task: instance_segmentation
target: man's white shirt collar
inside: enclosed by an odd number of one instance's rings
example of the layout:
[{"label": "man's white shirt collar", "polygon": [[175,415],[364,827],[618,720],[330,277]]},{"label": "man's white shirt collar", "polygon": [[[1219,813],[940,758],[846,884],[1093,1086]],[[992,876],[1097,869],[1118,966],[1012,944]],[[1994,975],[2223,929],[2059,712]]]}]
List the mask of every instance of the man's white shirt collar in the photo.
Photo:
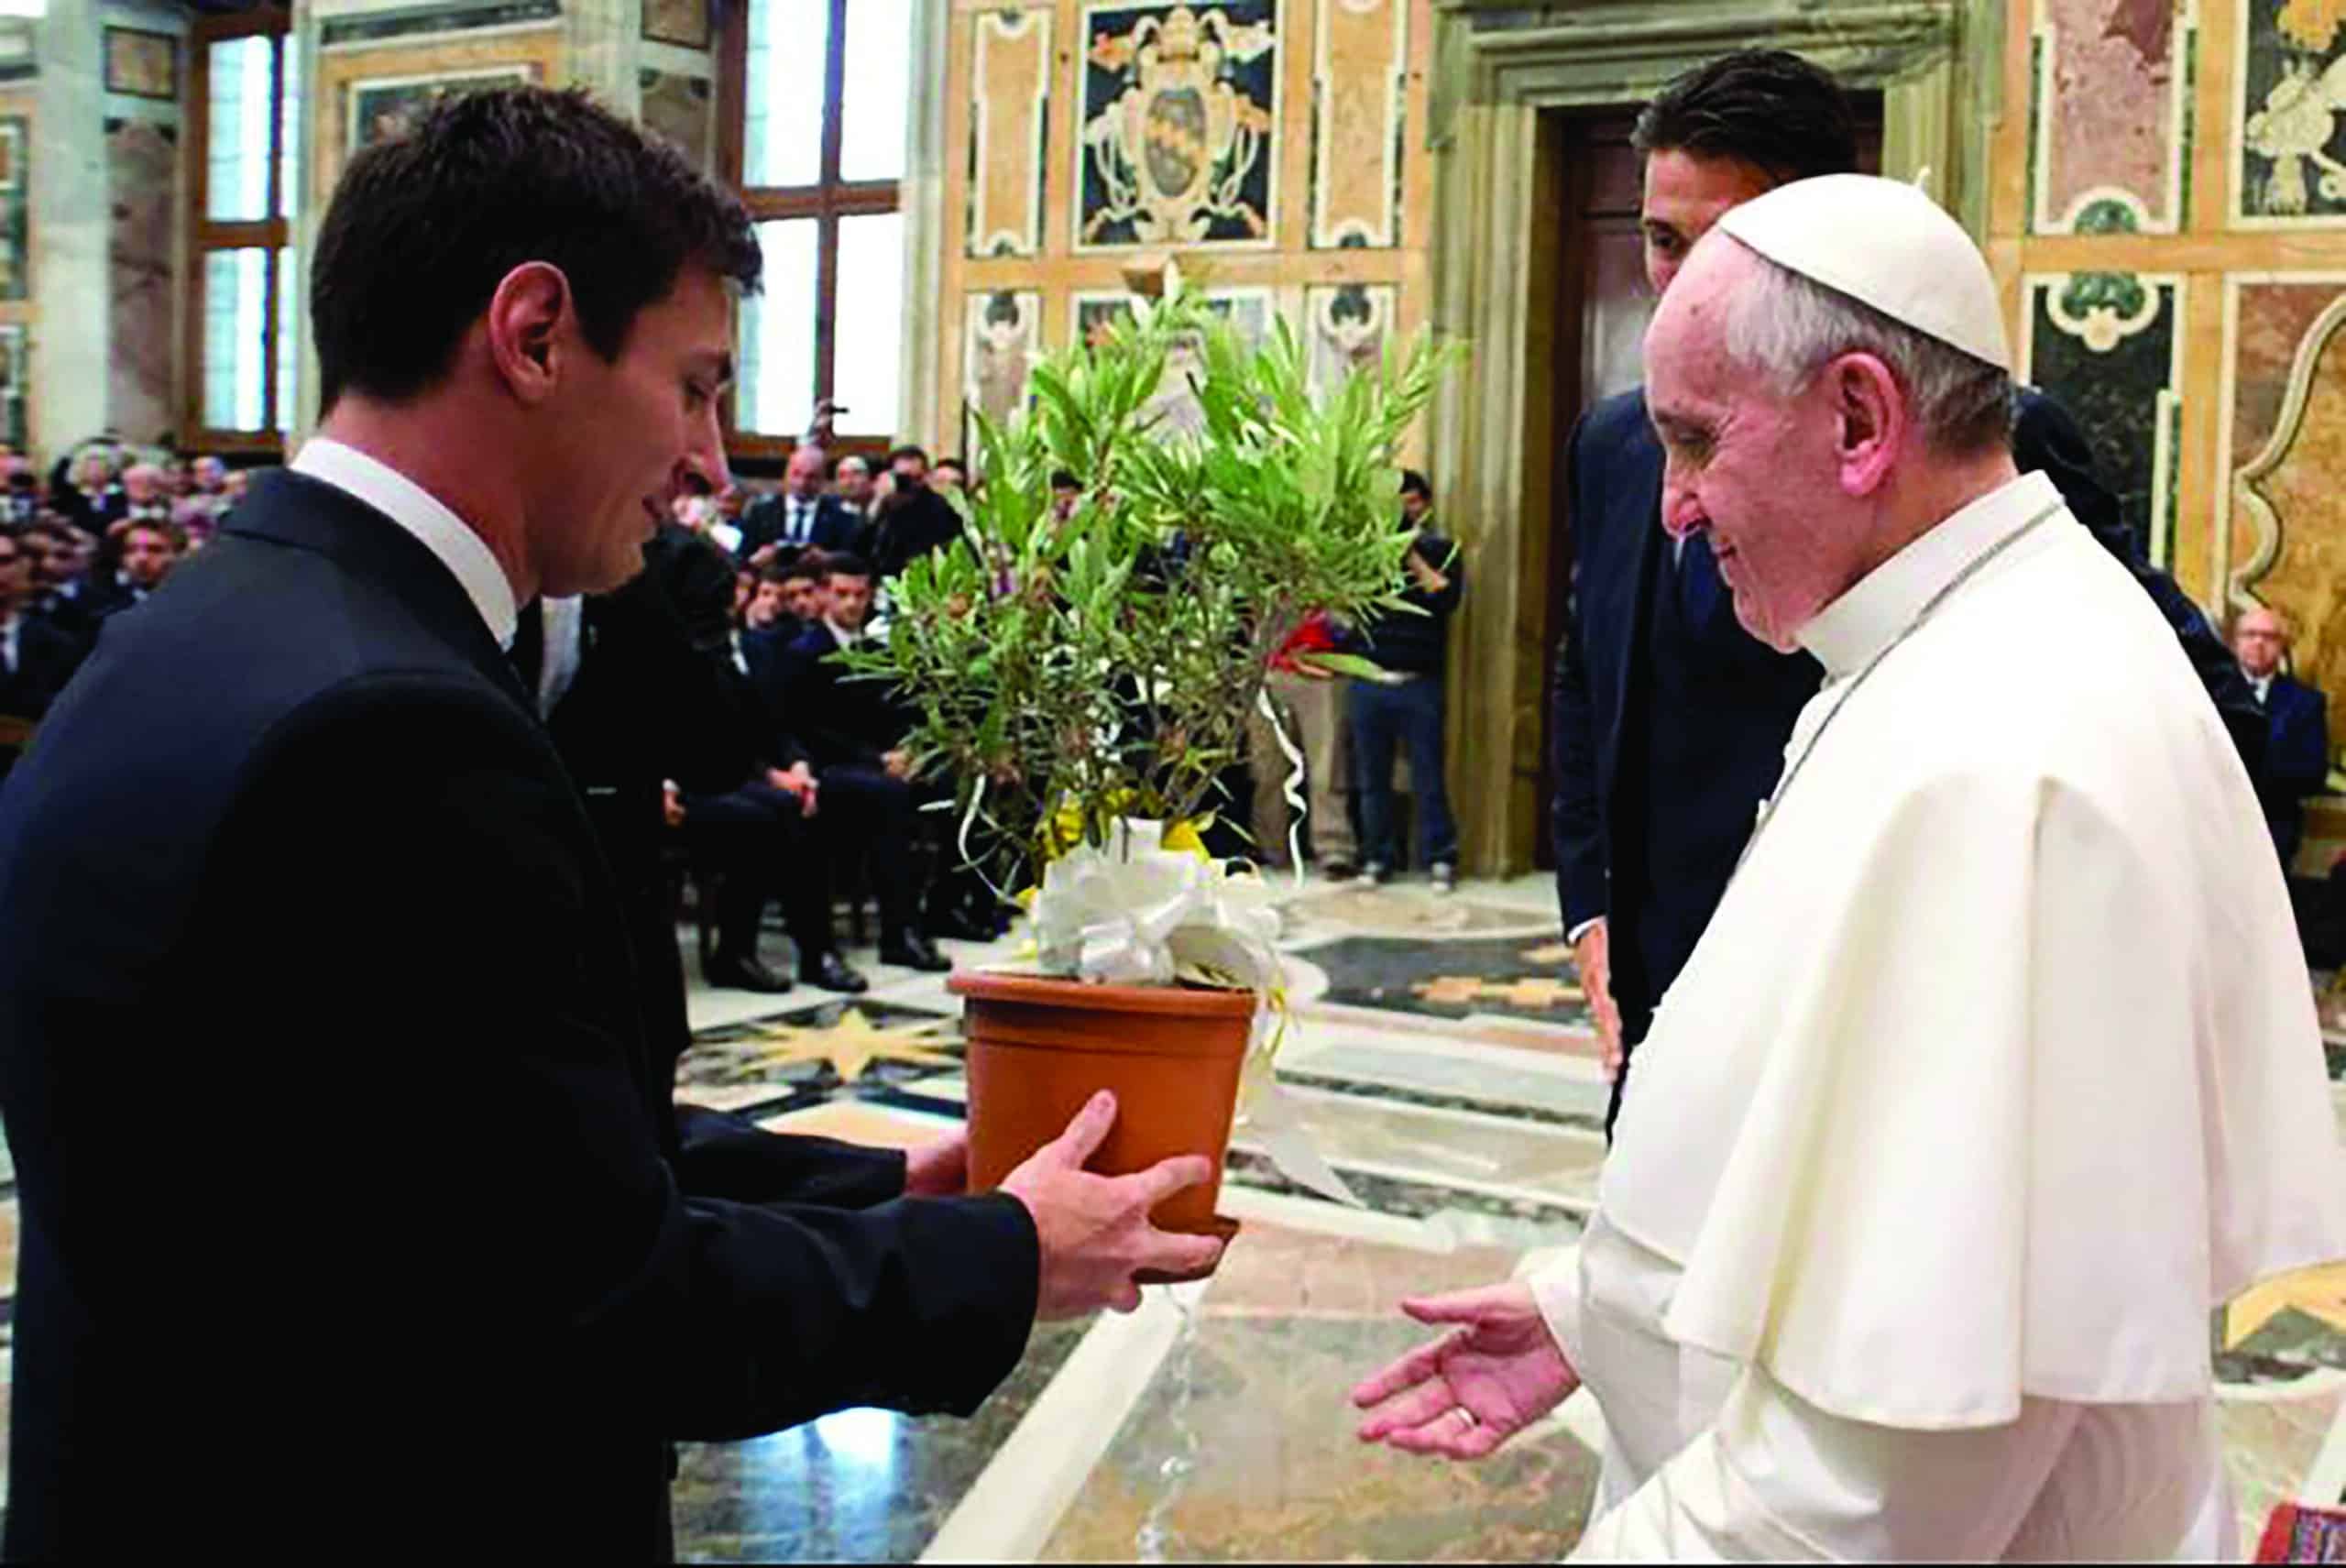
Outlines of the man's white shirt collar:
[{"label": "man's white shirt collar", "polygon": [[519,615],[511,585],[486,543],[460,517],[405,475],[352,446],[325,438],[309,439],[290,466],[291,470],[340,488],[392,520],[417,538],[457,579],[500,647],[511,647]]},{"label": "man's white shirt collar", "polygon": [[2026,475],[1977,499],[1921,535],[1821,610],[1798,634],[1798,641],[1823,663],[1829,676],[1837,679],[1853,674],[1909,629],[1917,616],[1970,565],[2062,499],[2056,486],[2042,472]]}]

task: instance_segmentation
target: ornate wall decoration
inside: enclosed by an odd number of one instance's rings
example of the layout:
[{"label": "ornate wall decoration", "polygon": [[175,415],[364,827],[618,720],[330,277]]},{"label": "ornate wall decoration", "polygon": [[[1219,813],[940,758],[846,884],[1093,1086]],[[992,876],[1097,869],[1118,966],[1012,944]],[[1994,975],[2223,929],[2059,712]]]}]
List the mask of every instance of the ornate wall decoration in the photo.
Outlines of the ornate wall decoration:
[{"label": "ornate wall decoration", "polygon": [[27,411],[31,398],[28,328],[21,324],[0,325],[0,437],[22,453],[30,447]]},{"label": "ornate wall decoration", "polygon": [[2121,517],[2154,561],[2165,564],[2172,557],[2180,449],[2182,279],[2108,271],[2029,278],[2030,327],[2025,378],[2050,394],[2078,422],[2092,445],[2103,480],[2118,494]]},{"label": "ornate wall decoration", "polygon": [[345,155],[400,134],[413,116],[447,93],[499,84],[534,81],[536,73],[532,68],[518,65],[448,71],[432,74],[353,81],[347,88],[347,116],[344,145]]},{"label": "ornate wall decoration", "polygon": [[29,155],[29,122],[25,116],[0,116],[0,302],[24,302],[30,297],[30,259],[28,248]]},{"label": "ornate wall decoration", "polygon": [[1086,10],[1075,242],[1079,250],[1147,245],[1267,245],[1272,241],[1278,115],[1276,9],[1273,0],[1225,0],[1225,4],[1096,6]]},{"label": "ornate wall decoration", "polygon": [[2033,62],[2031,232],[2041,234],[2077,233],[2081,221],[2111,209],[2123,213],[2136,232],[2172,234],[2181,227],[2187,205],[2191,132],[2191,90],[2197,65],[2198,0],[2036,0]]},{"label": "ornate wall decoration", "polygon": [[[2232,374],[2241,391],[2269,378],[2270,365],[2253,362],[2271,354],[2273,329],[2301,319],[2315,302],[2326,299],[2296,343],[2268,438],[2234,477],[2233,498],[2249,536],[2231,541],[2230,607],[2261,601],[2285,611],[2297,630],[2295,656],[2298,675],[2330,695],[2334,727],[2346,712],[2346,494],[2337,481],[2346,454],[2346,276],[2236,280],[2228,314],[2242,363]],[[2234,440],[2239,444],[2246,422],[2236,405]]]},{"label": "ornate wall decoration", "polygon": [[109,335],[107,407],[111,425],[135,440],[150,440],[173,426],[174,320],[176,223],[181,151],[178,127],[139,119],[113,119],[104,126],[110,212],[108,236]]},{"label": "ornate wall decoration", "polygon": [[1025,10],[980,13],[972,21],[967,253],[973,257],[1032,257],[1041,250],[1046,179],[1046,143],[1051,72],[1053,12],[1038,5]]},{"label": "ornate wall decoration", "polygon": [[965,302],[966,331],[963,359],[965,408],[1003,423],[1025,407],[1029,371],[1041,347],[1039,334],[1043,304],[1040,291],[993,291],[969,294]]},{"label": "ornate wall decoration", "polygon": [[1315,392],[1325,392],[1355,369],[1374,369],[1380,362],[1392,332],[1398,306],[1398,289],[1391,285],[1348,284],[1306,288],[1304,301],[1310,383]]},{"label": "ornate wall decoration", "polygon": [[2234,221],[2242,226],[2346,225],[2346,141],[2341,141],[2339,117],[2346,109],[2345,8],[2331,0],[2242,0],[2238,66],[2240,148],[2235,173]]},{"label": "ornate wall decoration", "polygon": [[708,0],[645,0],[641,7],[641,33],[647,39],[692,49],[705,49],[710,46],[711,31]]},{"label": "ornate wall decoration", "polygon": [[713,166],[715,121],[713,84],[705,77],[649,68],[639,69],[641,119],[644,126],[676,144],[697,168],[709,171]]},{"label": "ornate wall decoration", "polygon": [[[1194,433],[1202,428],[1202,420],[1189,387],[1190,371],[1200,363],[1193,347],[1178,344],[1168,356],[1164,378],[1150,407],[1160,418],[1159,429]],[[1236,288],[1204,291],[1204,301],[1209,310],[1233,327],[1244,347],[1257,347],[1266,339],[1276,310],[1274,291],[1269,288]],[[1079,291],[1070,296],[1071,328],[1080,340],[1091,341],[1115,323],[1130,316],[1133,297],[1122,292]]]},{"label": "ornate wall decoration", "polygon": [[1408,53],[1408,0],[1316,0],[1313,92],[1313,171],[1310,243],[1316,248],[1348,247],[1385,247],[1398,244]]},{"label": "ornate wall decoration", "polygon": [[104,32],[104,82],[106,92],[163,101],[176,101],[179,95],[179,38],[176,35],[138,28],[107,26]]}]

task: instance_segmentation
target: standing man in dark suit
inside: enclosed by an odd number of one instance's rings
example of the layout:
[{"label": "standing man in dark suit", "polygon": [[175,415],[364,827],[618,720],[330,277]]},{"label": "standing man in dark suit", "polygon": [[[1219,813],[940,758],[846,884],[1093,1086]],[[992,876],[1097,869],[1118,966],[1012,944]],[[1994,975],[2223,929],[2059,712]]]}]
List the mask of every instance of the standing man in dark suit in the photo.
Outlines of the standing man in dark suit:
[{"label": "standing man in dark suit", "polygon": [[[1779,653],[1749,636],[1736,620],[1705,536],[1672,543],[1659,522],[1664,461],[1640,389],[1590,410],[1572,435],[1566,480],[1576,562],[1574,620],[1560,646],[1551,726],[1559,779],[1551,823],[1563,920],[1598,1026],[1614,1087],[1606,1126],[1617,1117],[1633,1053],[1717,906],[1763,801],[1775,788],[1794,720],[1820,685],[1821,669],[1806,652]],[[1740,51],[1675,81],[1642,114],[1633,140],[1646,160],[1642,224],[1649,280],[1659,296],[1693,247],[1730,208],[1790,181],[1857,170],[1855,120],[1836,82],[1824,70],[1784,51]],[[2022,392],[2013,444],[2021,470],[2048,473],[2078,519],[2132,571],[2175,628],[2254,773],[2263,727],[2231,653],[2173,580],[2144,562],[2072,420],[2042,394]]]},{"label": "standing man in dark suit", "polygon": [[2260,607],[2242,613],[2234,625],[2234,646],[2242,671],[2267,720],[2265,764],[2257,792],[2286,872],[2294,862],[2304,838],[2304,798],[2323,792],[2330,765],[2326,699],[2320,692],[2281,672],[2291,647],[2287,626],[2278,612]]},{"label": "standing man in dark suit", "polygon": [[32,568],[26,542],[16,533],[0,530],[0,782],[13,770],[27,739],[75,672],[86,652],[85,643],[30,610]]},{"label": "standing man in dark suit", "polygon": [[[368,1553],[663,1558],[670,1442],[749,1437],[850,1405],[970,1411],[1017,1361],[1035,1319],[1137,1304],[1136,1270],[1208,1267],[1219,1245],[1154,1232],[1148,1212],[1208,1169],[1200,1158],[1113,1180],[1081,1172],[1114,1115],[1104,1096],[998,1193],[961,1198],[959,1145],[802,1166],[686,1161],[644,1014],[623,900],[587,814],[506,652],[520,604],[619,587],[689,470],[724,481],[718,409],[730,371],[732,301],[762,270],[748,212],[667,147],[577,93],[509,86],[450,97],[347,163],[311,259],[323,423],[286,470],[257,483],[223,533],[138,612],[114,622],[0,795],[0,1096],[22,1204],[5,1555],[14,1560],[110,1559],[362,1534]],[[157,1447],[155,1421],[201,1415],[202,1442]],[[174,1198],[201,1184],[203,1223]]]},{"label": "standing man in dark suit", "polygon": [[851,546],[862,522],[842,499],[826,492],[826,456],[819,447],[802,445],[794,450],[788,461],[783,490],[751,506],[741,519],[742,538],[737,554],[755,565],[786,565],[809,547],[825,552],[844,552]]},{"label": "standing man in dark suit", "polygon": [[868,525],[853,553],[868,562],[882,585],[893,581],[909,563],[963,537],[960,515],[928,480],[929,458],[923,448],[909,444],[897,447],[889,455],[893,488],[879,504],[874,520]]}]

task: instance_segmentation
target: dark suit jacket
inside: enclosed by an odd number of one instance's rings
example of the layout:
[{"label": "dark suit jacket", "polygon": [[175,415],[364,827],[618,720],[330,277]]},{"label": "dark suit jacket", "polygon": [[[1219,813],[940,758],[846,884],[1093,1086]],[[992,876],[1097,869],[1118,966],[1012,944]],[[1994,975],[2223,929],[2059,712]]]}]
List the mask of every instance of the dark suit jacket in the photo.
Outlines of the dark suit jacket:
[{"label": "dark suit jacket", "polygon": [[[454,577],[413,536],[334,488],[284,472],[260,480],[229,528],[137,614],[115,622],[0,797],[0,1094],[22,1201],[6,1555],[97,1558],[253,1541],[262,1492],[271,1540],[339,1540],[369,1553],[441,1553],[455,1539],[486,1553],[646,1558],[663,1551],[667,1442],[746,1437],[851,1404],[969,1411],[1018,1359],[1035,1307],[1036,1240],[1023,1207],[1001,1196],[850,1210],[698,1197],[680,1189],[666,1085],[643,1036],[620,899],[579,797],[510,666]],[[156,1421],[191,1423],[192,1440],[158,1449]]]},{"label": "dark suit jacket", "polygon": [[[795,544],[783,544],[781,554],[786,557],[806,545],[835,554],[851,548],[863,525],[862,521],[845,502],[835,496],[825,495],[817,499],[809,538]],[[737,553],[744,560],[764,544],[782,543],[788,516],[787,498],[777,494],[761,499],[745,511],[740,520],[742,538]]]},{"label": "dark suit jacket", "polygon": [[2320,692],[2288,676],[2275,674],[2265,705],[2269,727],[2265,775],[2258,794],[2285,865],[2293,861],[2302,841],[2304,822],[2303,799],[2322,792],[2330,764],[2326,701]]},{"label": "dark suit jacket", "polygon": [[[20,616],[15,668],[0,671],[0,719],[38,723],[68,684],[88,652],[87,644],[45,619],[27,611]],[[13,741],[0,740],[0,782],[5,780],[18,760],[19,749]]]},{"label": "dark suit jacket", "polygon": [[796,733],[812,755],[818,770],[841,766],[881,768],[885,753],[900,745],[912,726],[912,718],[891,696],[885,682],[851,678],[831,657],[839,646],[828,624],[817,621],[787,649],[782,690]]},{"label": "dark suit jacket", "polygon": [[918,489],[893,495],[877,518],[866,525],[857,539],[856,553],[869,562],[881,580],[895,578],[910,562],[961,539],[964,532],[959,513],[938,493],[925,485]]},{"label": "dark suit jacket", "polygon": [[[1575,616],[1560,649],[1551,726],[1560,784],[1551,816],[1561,904],[1567,927],[1608,916],[1616,994],[1630,1043],[1642,1039],[1653,1006],[1686,961],[1724,891],[1761,802],[1774,788],[1792,724],[1822,677],[1808,653],[1779,654],[1742,630],[1701,539],[1686,546],[1696,569],[1672,568],[1670,542],[1659,524],[1663,458],[1639,389],[1609,400],[1584,416],[1572,439],[1567,479],[1577,561]],[[2093,470],[2090,448],[2065,412],[2043,395],[2023,391],[2014,439],[2019,466],[2050,476],[2082,522],[2132,570],[2166,615],[2244,751],[2238,715],[2255,707],[2230,652],[2170,578],[2144,563]],[[1694,584],[1692,594],[1669,597],[1679,583]]]}]

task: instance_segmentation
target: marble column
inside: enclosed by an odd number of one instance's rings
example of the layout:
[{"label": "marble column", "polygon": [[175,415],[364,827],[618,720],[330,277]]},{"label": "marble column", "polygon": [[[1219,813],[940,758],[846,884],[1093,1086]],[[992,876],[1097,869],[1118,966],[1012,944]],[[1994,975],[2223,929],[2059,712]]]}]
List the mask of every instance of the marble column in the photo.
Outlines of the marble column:
[{"label": "marble column", "polygon": [[32,337],[32,405],[27,421],[41,452],[50,455],[106,427],[110,337],[107,181],[105,171],[101,12],[93,0],[52,0],[36,29],[37,76],[32,132],[30,240],[34,300],[38,317]]},{"label": "marble column", "polygon": [[959,433],[946,427],[948,400],[941,386],[939,339],[948,314],[941,294],[943,252],[953,237],[944,212],[947,74],[949,8],[944,0],[921,0],[915,7],[909,80],[912,104],[900,200],[904,217],[905,266],[900,435],[909,433],[940,450],[959,449]]},{"label": "marble column", "polygon": [[641,118],[641,84],[642,0],[564,0],[563,11],[568,83],[587,87],[602,104],[631,120]]}]

